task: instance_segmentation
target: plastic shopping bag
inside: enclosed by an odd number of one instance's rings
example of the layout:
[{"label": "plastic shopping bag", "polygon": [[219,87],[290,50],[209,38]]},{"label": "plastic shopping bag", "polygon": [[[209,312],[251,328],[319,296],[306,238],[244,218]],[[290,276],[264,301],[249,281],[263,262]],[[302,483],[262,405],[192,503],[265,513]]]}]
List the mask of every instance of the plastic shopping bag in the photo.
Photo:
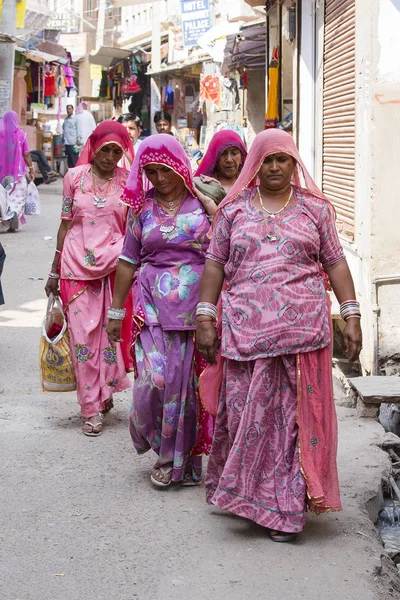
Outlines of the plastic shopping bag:
[{"label": "plastic shopping bag", "polygon": [[65,317],[62,305],[58,297],[54,297],[51,293],[49,297],[46,314],[42,324],[42,334],[40,344],[40,362],[42,385],[43,391],[50,392],[66,392],[76,390],[76,379],[71,355],[69,334]]},{"label": "plastic shopping bag", "polygon": [[27,193],[25,205],[25,215],[40,215],[40,201],[39,192],[37,187],[32,180],[27,187]]}]

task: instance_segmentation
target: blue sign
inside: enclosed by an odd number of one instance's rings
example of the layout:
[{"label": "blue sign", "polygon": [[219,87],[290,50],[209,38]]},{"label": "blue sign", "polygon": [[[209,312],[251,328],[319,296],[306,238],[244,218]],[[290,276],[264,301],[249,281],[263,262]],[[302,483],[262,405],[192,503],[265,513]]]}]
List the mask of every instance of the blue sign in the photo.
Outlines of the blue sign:
[{"label": "blue sign", "polygon": [[211,18],[209,6],[209,0],[181,0],[182,26],[184,46],[187,47],[192,47],[198,45],[197,41],[199,37],[211,29]]}]

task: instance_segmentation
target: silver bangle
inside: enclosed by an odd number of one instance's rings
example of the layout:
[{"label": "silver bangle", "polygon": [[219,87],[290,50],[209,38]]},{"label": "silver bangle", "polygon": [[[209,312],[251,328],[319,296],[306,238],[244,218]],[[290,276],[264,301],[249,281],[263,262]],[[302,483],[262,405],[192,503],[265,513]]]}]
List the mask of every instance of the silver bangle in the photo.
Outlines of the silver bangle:
[{"label": "silver bangle", "polygon": [[48,275],[48,277],[52,279],[57,279],[57,281],[60,277],[58,273],[50,272]]},{"label": "silver bangle", "polygon": [[107,318],[111,320],[123,320],[125,317],[126,310],[124,308],[120,309],[116,308],[111,308],[111,306],[108,310],[107,314]]}]

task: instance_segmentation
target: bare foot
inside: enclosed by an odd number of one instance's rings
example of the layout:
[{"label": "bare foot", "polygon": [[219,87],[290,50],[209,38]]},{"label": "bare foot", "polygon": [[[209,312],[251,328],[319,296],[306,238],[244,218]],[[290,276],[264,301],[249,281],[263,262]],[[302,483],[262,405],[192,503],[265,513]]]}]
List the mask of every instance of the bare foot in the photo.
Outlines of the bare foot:
[{"label": "bare foot", "polygon": [[113,399],[112,395],[110,398],[106,400],[103,411],[102,410],[103,414],[108,413],[114,406]]}]

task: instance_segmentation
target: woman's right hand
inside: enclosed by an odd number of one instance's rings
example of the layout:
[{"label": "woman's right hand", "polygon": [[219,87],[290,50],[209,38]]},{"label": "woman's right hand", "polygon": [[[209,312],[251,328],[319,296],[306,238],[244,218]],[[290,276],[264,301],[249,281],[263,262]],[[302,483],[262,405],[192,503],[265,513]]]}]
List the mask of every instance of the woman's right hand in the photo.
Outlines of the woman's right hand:
[{"label": "woman's right hand", "polygon": [[196,343],[198,351],[205,359],[209,364],[216,364],[216,355],[220,345],[216,329],[213,322],[211,321],[205,321],[197,322],[196,331]]},{"label": "woman's right hand", "polygon": [[55,278],[49,278],[46,283],[45,290],[45,291],[48,298],[50,294],[54,294],[52,295],[57,296],[59,295],[59,280]]},{"label": "woman's right hand", "polygon": [[120,337],[121,334],[122,320],[110,319],[106,327],[106,334],[107,332],[109,342],[113,347],[116,343],[124,341]]}]

